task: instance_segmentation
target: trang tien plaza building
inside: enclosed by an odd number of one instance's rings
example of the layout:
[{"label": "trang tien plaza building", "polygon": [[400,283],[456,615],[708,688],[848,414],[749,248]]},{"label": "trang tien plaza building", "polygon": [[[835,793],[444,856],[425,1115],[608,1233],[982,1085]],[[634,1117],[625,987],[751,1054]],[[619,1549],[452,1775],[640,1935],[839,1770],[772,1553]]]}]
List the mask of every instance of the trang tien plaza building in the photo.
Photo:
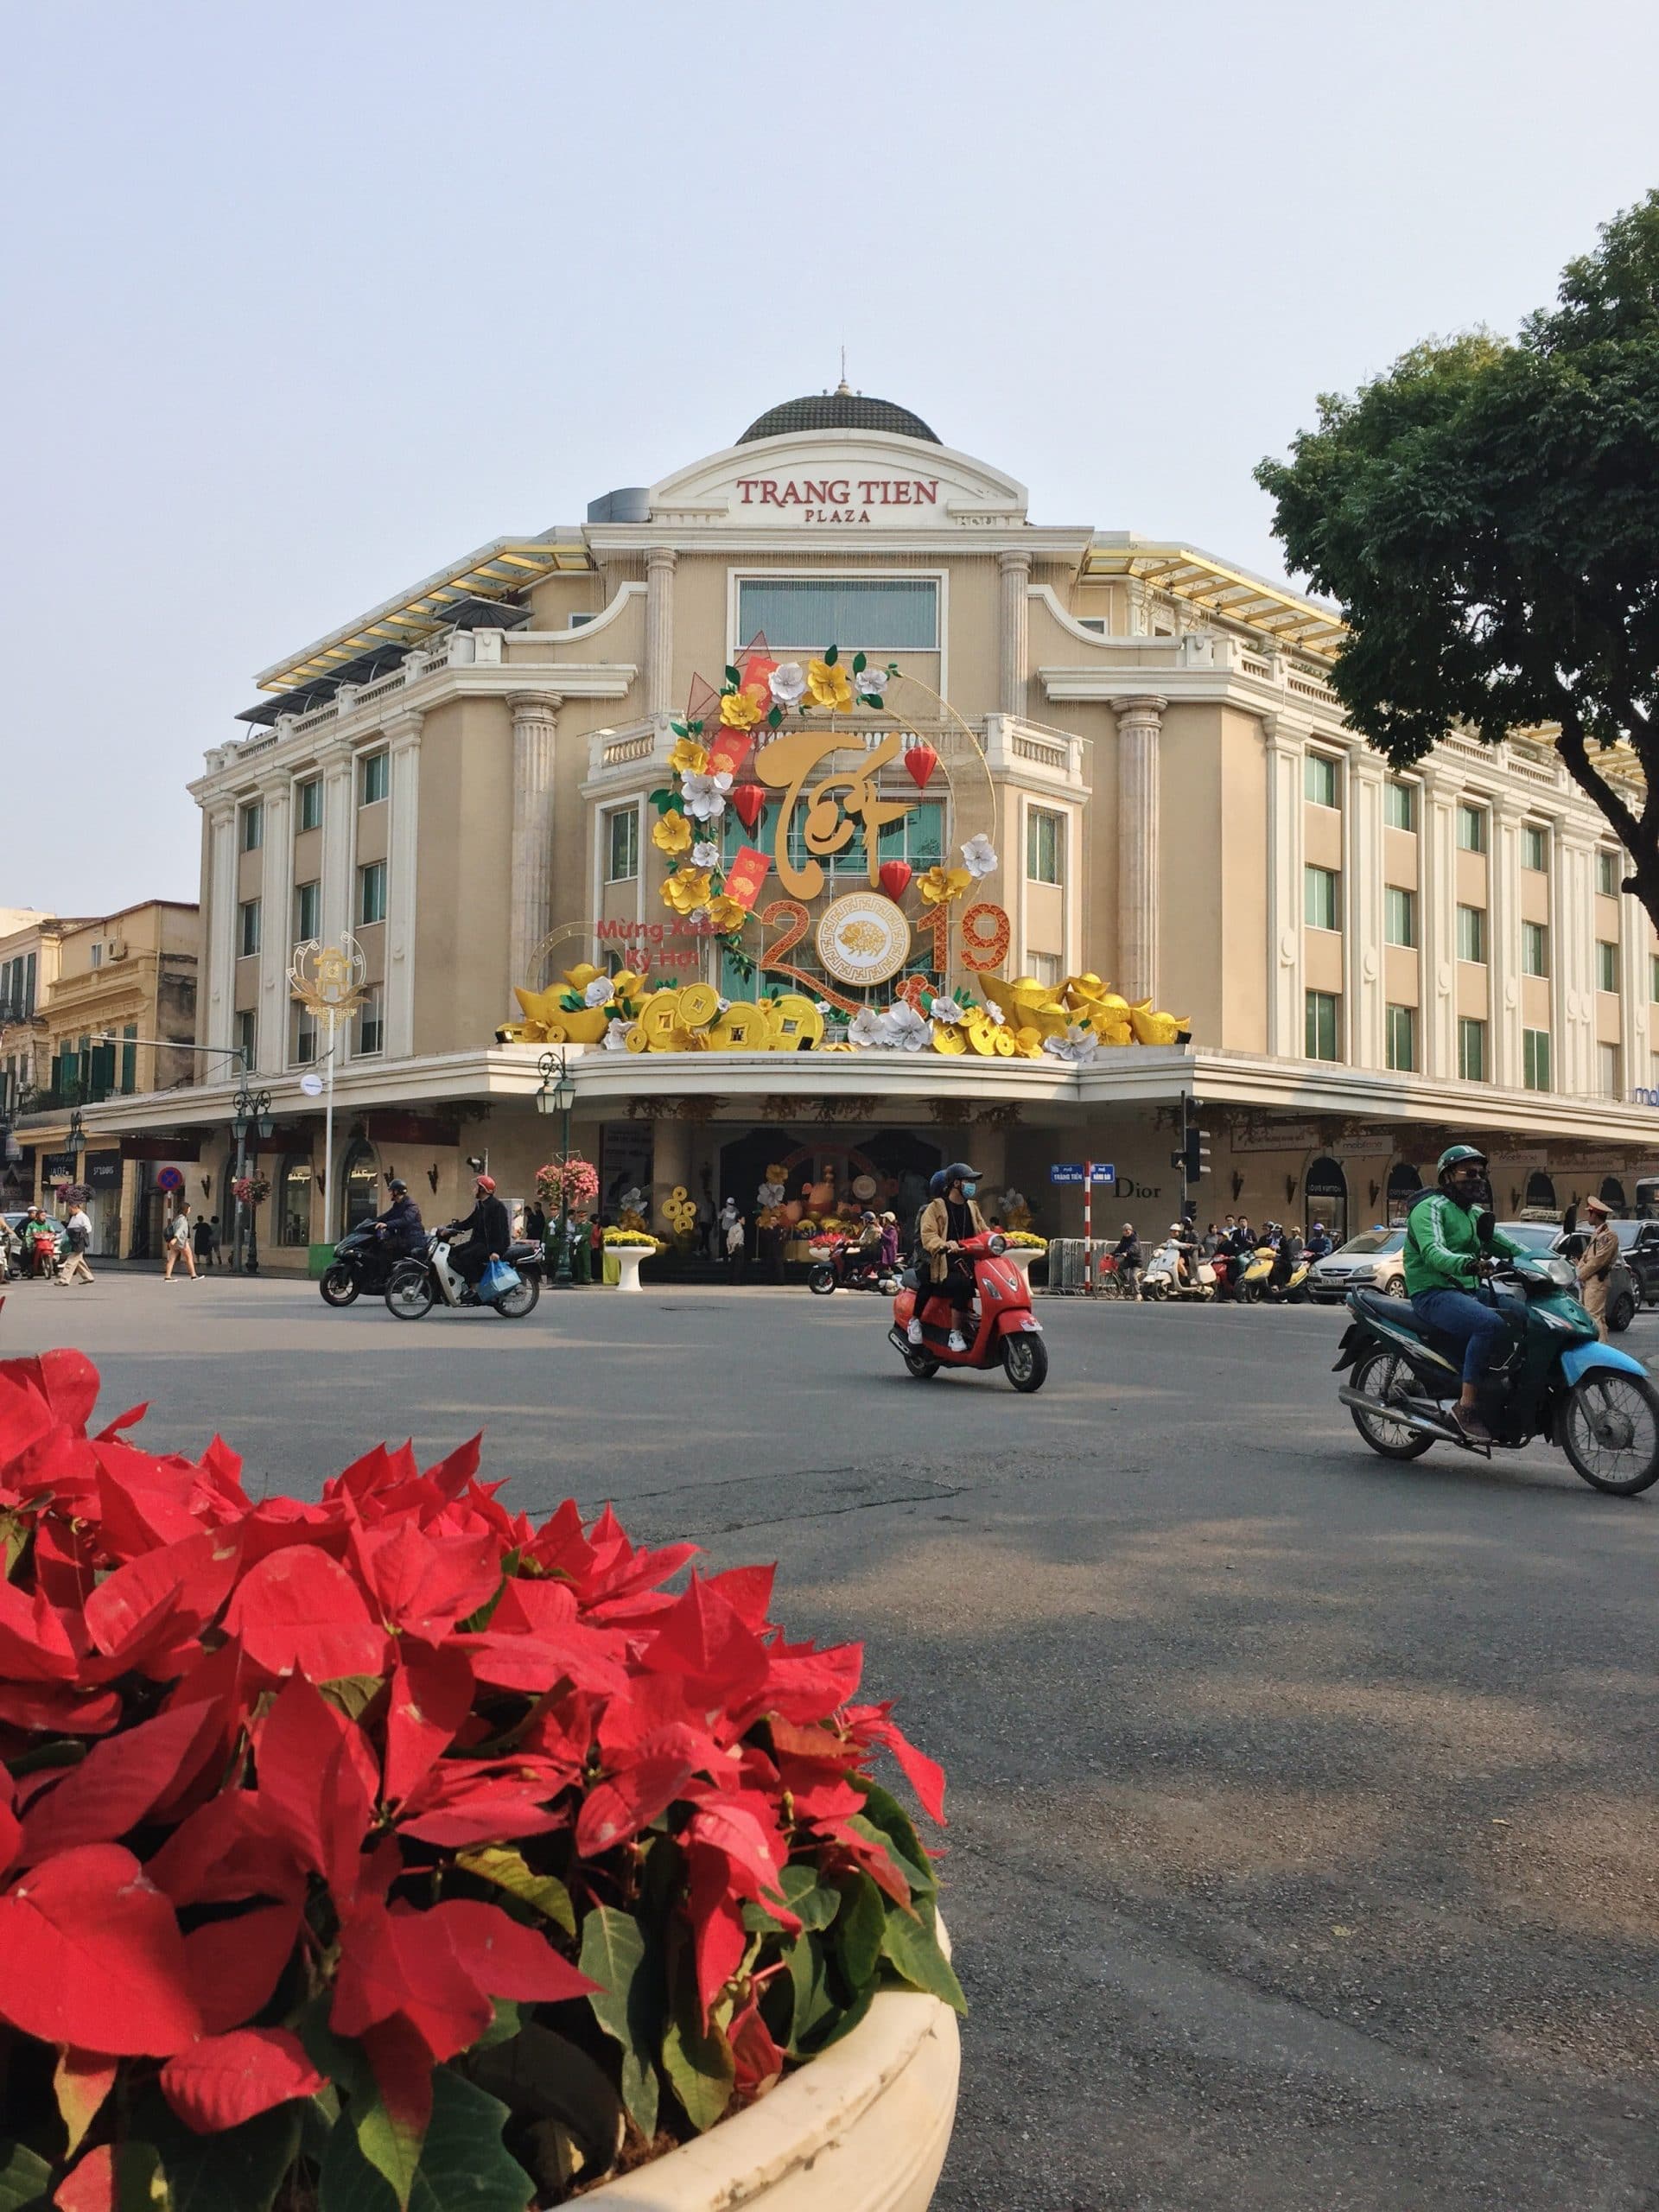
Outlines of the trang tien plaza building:
[{"label": "trang tien plaza building", "polygon": [[[810,1207],[855,1191],[904,1211],[942,1160],[971,1159],[992,1196],[1017,1186],[1045,1233],[1078,1233],[1083,1194],[1050,1170],[1092,1157],[1117,1171],[1096,1213],[1160,1228],[1178,1211],[1183,1100],[1211,1135],[1198,1209],[1357,1229],[1395,1212],[1453,1135],[1487,1145],[1501,1213],[1606,1192],[1624,1205],[1659,1160],[1659,950],[1605,826],[1557,763],[1547,734],[1495,750],[1455,739],[1402,777],[1348,731],[1326,676],[1343,633],[1333,612],[1189,545],[1034,518],[1014,477],[944,444],[915,414],[845,389],[776,407],[730,445],[660,480],[595,498],[584,522],[493,541],[277,660],[191,791],[202,817],[196,1085],[88,1107],[87,1136],[180,1167],[187,1196],[228,1192],[238,1052],[268,1100],[269,1135],[252,1132],[264,1264],[302,1268],[328,1230],[384,1208],[385,1178],[402,1174],[431,1221],[466,1209],[474,1159],[518,1200],[559,1144],[547,1068],[569,1069],[574,1145],[599,1166],[605,1212],[640,1192],[654,1232],[731,1194],[751,1217],[770,1167]],[[289,986],[297,947],[346,945],[356,1007],[333,1033]]]}]

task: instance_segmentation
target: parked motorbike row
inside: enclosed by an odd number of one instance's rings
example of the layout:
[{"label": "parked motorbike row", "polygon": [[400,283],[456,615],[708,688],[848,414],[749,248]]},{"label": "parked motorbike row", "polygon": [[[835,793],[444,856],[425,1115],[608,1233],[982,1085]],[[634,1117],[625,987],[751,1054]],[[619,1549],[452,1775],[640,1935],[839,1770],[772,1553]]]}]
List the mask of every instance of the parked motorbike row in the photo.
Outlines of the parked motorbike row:
[{"label": "parked motorbike row", "polygon": [[1252,1253],[1201,1255],[1192,1244],[1173,1236],[1156,1247],[1138,1280],[1127,1275],[1109,1255],[1103,1261],[1097,1292],[1109,1297],[1139,1296],[1151,1301],[1233,1300],[1244,1303],[1300,1304],[1307,1302],[1306,1281],[1313,1262],[1304,1252],[1292,1256],[1272,1244],[1262,1244]]},{"label": "parked motorbike row", "polygon": [[493,1279],[489,1270],[478,1286],[470,1283],[454,1264],[446,1232],[429,1233],[421,1253],[391,1250],[374,1223],[368,1222],[350,1231],[336,1245],[333,1260],[318,1283],[324,1301],[335,1308],[351,1306],[360,1295],[381,1296],[392,1316],[403,1321],[423,1319],[436,1304],[448,1310],[487,1306],[504,1319],[524,1318],[536,1308],[541,1292],[544,1257],[542,1246],[530,1240],[514,1239],[505,1257],[505,1275]]}]

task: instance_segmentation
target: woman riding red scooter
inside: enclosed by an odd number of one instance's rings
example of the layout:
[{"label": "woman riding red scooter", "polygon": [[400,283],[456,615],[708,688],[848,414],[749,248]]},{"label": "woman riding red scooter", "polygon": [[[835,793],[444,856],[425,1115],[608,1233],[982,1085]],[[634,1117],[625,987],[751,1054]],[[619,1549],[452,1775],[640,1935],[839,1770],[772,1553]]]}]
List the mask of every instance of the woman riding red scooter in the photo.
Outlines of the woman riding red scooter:
[{"label": "woman riding red scooter", "polygon": [[1003,1367],[1014,1389],[1029,1393],[1041,1387],[1048,1367],[1039,1325],[1031,1312],[1028,1287],[1020,1270],[1004,1258],[1005,1239],[989,1230],[974,1200],[977,1173],[965,1163],[956,1163],[936,1174],[929,1186],[932,1196],[919,1221],[922,1288],[901,1290],[895,1300],[890,1338],[904,1356],[911,1376],[928,1380],[944,1365],[977,1368]]}]

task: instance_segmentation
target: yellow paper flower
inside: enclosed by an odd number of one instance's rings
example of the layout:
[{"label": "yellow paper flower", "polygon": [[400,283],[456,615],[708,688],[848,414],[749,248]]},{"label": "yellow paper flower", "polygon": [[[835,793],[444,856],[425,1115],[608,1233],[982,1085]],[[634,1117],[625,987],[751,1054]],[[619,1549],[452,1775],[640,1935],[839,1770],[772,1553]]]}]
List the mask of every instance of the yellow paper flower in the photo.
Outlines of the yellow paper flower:
[{"label": "yellow paper flower", "polygon": [[720,704],[720,721],[723,727],[741,731],[752,730],[763,719],[763,709],[758,699],[750,691],[741,690],[722,696]]},{"label": "yellow paper flower", "polygon": [[722,893],[715,895],[709,899],[708,910],[712,925],[716,931],[724,934],[740,928],[747,918],[747,910],[741,902]]},{"label": "yellow paper flower", "polygon": [[924,903],[929,906],[938,906],[960,897],[975,880],[965,868],[947,868],[935,864],[918,881],[918,887]]},{"label": "yellow paper flower", "polygon": [[669,811],[660,816],[652,830],[652,842],[659,850],[671,856],[688,852],[693,841],[692,825],[685,814],[677,811]]},{"label": "yellow paper flower", "polygon": [[677,741],[668,757],[669,766],[675,772],[681,774],[704,772],[707,767],[708,755],[705,748],[694,739],[684,737]]},{"label": "yellow paper flower", "polygon": [[808,700],[812,706],[839,711],[850,710],[853,702],[851,685],[846,672],[839,663],[830,664],[817,659],[809,661],[807,674]]},{"label": "yellow paper flower", "polygon": [[666,879],[661,887],[663,899],[679,915],[688,916],[707,903],[710,891],[710,875],[707,869],[683,868]]}]

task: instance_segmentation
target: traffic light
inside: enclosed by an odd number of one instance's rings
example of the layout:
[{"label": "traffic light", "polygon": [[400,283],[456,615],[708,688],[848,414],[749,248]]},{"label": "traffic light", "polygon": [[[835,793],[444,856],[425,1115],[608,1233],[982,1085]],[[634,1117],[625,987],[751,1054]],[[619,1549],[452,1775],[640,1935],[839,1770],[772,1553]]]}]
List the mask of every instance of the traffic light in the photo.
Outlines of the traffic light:
[{"label": "traffic light", "polygon": [[1211,1172],[1210,1160],[1209,1132],[1194,1125],[1186,1130],[1184,1152],[1178,1157],[1183,1164],[1188,1182],[1196,1182]]}]

